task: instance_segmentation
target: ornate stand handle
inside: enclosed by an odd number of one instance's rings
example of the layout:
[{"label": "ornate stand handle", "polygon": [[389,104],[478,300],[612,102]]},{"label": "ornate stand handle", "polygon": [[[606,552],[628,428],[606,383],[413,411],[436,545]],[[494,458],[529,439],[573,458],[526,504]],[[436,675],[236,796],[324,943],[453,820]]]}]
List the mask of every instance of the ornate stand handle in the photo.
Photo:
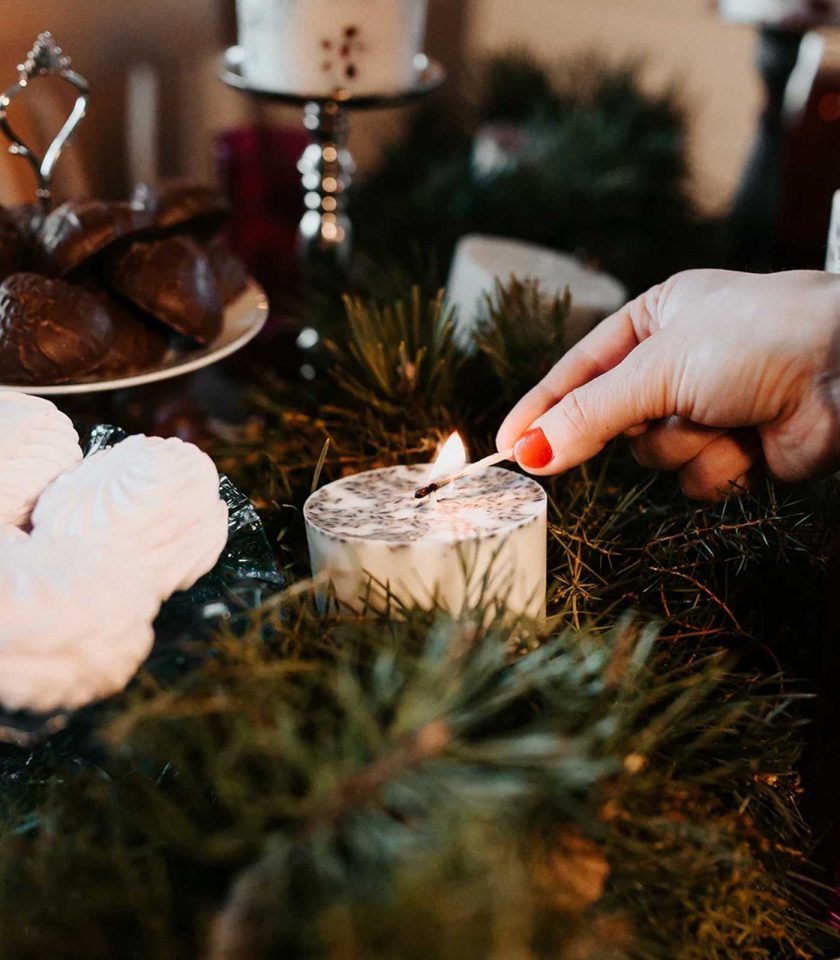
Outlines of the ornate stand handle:
[{"label": "ornate stand handle", "polygon": [[[78,125],[86,114],[89,100],[89,86],[85,79],[70,68],[70,58],[64,54],[48,31],[38,36],[24,63],[18,66],[18,80],[0,96],[0,128],[10,141],[9,152],[22,157],[31,164],[37,179],[37,196],[44,212],[48,212],[51,205],[52,177],[57,163],[64,148],[71,139]],[[58,77],[66,81],[79,91],[75,104],[58,134],[49,146],[41,160],[20,138],[9,123],[7,112],[12,100],[27,88],[32,79],[46,75]]]}]

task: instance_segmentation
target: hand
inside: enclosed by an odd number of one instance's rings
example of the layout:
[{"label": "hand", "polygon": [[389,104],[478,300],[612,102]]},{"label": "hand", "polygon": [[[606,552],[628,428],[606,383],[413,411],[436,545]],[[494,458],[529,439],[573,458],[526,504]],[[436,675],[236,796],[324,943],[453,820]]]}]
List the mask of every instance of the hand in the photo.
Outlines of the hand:
[{"label": "hand", "polygon": [[679,471],[680,486],[689,497],[717,500],[733,489],[747,486],[752,468],[764,464],[775,477],[790,482],[826,474],[840,466],[840,278],[820,272],[804,271],[757,275],[715,270],[696,270],[678,274],[634,300],[605,320],[570,350],[507,416],[496,438],[500,451],[515,446],[516,461],[531,474],[543,475],[563,472],[597,454],[611,438],[627,433],[637,460],[646,466]]}]

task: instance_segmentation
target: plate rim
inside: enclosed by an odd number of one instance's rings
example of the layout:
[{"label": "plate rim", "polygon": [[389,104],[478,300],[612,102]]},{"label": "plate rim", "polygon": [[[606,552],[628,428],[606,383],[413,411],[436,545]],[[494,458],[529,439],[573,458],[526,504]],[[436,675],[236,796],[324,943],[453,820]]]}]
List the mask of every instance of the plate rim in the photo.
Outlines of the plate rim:
[{"label": "plate rim", "polygon": [[253,317],[247,328],[230,342],[214,349],[210,344],[197,356],[186,355],[181,362],[173,362],[169,365],[122,377],[106,380],[47,385],[13,384],[0,384],[0,390],[40,396],[58,396],[112,391],[145,385],[185,375],[216,363],[238,351],[261,332],[269,316],[269,302],[265,289],[249,276],[245,290],[224,309],[226,319],[235,309],[247,310],[248,297],[252,302],[251,309]]}]

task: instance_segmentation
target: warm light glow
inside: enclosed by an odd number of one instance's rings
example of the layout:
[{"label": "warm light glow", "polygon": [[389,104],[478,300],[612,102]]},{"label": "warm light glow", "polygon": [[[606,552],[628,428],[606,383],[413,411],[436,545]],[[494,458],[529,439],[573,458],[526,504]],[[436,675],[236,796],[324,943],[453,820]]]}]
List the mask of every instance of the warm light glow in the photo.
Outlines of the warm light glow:
[{"label": "warm light glow", "polygon": [[436,458],[431,467],[428,479],[430,483],[448,476],[459,471],[467,464],[468,458],[464,443],[456,431],[450,436],[439,450]]},{"label": "warm light glow", "polygon": [[826,93],[818,100],[818,112],[821,119],[825,122],[831,123],[840,120],[840,96],[835,93]]}]

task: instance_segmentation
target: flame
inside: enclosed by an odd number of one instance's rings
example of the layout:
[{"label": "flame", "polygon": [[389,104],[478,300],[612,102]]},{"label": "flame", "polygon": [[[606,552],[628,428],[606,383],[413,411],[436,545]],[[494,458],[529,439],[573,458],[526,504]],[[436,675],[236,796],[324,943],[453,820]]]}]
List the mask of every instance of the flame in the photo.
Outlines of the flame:
[{"label": "flame", "polygon": [[467,454],[464,443],[457,432],[451,434],[439,450],[436,458],[431,467],[428,479],[429,483],[442,479],[462,469],[468,462]]}]

